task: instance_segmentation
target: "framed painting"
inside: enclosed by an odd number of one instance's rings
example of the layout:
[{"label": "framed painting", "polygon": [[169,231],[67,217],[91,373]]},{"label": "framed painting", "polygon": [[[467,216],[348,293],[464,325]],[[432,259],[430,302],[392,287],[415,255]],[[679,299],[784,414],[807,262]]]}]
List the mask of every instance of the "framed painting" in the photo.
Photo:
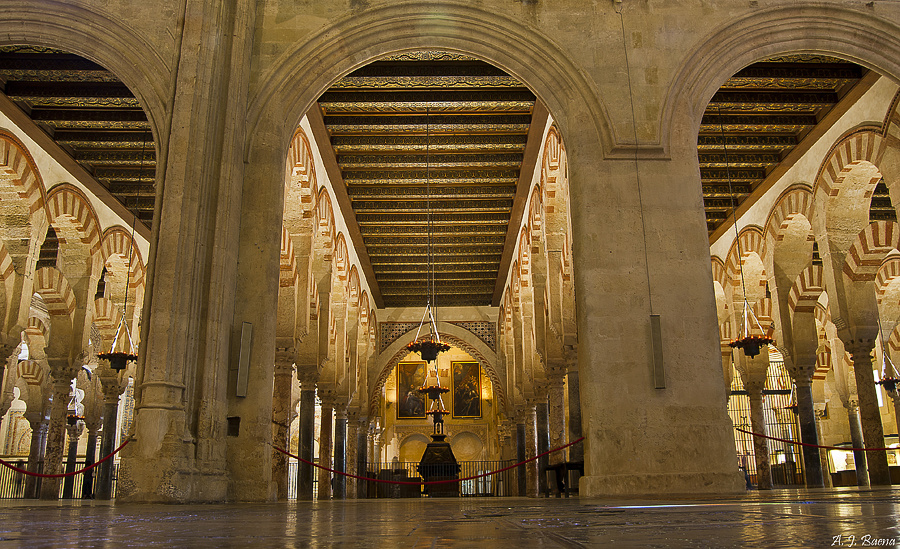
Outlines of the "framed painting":
[{"label": "framed painting", "polygon": [[424,384],[426,375],[426,364],[423,360],[419,362],[400,362],[397,366],[397,419],[424,419],[426,415],[426,404],[427,397],[418,391]]},{"label": "framed painting", "polygon": [[481,418],[482,414],[481,405],[480,363],[476,362],[453,362],[451,366],[452,372],[452,392],[453,396],[452,407],[452,418]]}]

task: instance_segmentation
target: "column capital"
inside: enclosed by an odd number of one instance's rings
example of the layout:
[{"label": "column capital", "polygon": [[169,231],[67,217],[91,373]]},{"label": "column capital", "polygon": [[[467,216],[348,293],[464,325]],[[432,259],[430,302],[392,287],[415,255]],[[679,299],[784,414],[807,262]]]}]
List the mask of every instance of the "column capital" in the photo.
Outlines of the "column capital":
[{"label": "column capital", "polygon": [[293,365],[296,361],[296,350],[292,347],[288,347],[280,348],[276,347],[275,354],[275,371],[276,375],[280,374],[291,373]]},{"label": "column capital", "polygon": [[305,383],[315,385],[318,380],[319,376],[318,368],[314,365],[303,365],[297,364],[297,368],[296,373],[298,380],[301,384]]},{"label": "column capital", "polygon": [[322,407],[325,407],[333,409],[335,408],[337,396],[334,390],[326,388],[319,386],[317,389],[318,396],[322,403]]},{"label": "column capital", "polygon": [[875,340],[870,338],[861,338],[859,339],[849,339],[844,341],[845,349],[850,354],[853,361],[865,360],[872,361],[872,353],[875,347]]}]

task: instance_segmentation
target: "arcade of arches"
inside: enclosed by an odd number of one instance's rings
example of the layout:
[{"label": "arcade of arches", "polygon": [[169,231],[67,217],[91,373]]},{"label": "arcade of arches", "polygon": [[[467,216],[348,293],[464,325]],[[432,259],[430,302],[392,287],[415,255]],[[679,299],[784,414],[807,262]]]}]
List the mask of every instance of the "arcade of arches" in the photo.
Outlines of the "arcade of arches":
[{"label": "arcade of arches", "polygon": [[[451,393],[446,430],[460,460],[519,460],[578,439],[585,441],[526,467],[513,492],[535,497],[545,482],[539,467],[556,461],[585,462],[578,493],[588,497],[740,493],[747,484],[890,485],[898,451],[819,453],[735,435],[735,427],[822,445],[897,446],[897,396],[875,383],[900,363],[900,232],[893,207],[900,202],[900,9],[897,3],[696,1],[433,2],[240,0],[21,2],[0,0],[0,342],[6,359],[0,390],[0,454],[47,472],[62,471],[67,454],[91,461],[129,440],[119,456],[115,498],[132,502],[265,501],[313,497],[314,474],[319,498],[358,498],[364,488],[303,465],[292,475],[278,445],[348,473],[363,473],[379,463],[418,460],[431,427],[413,393],[419,357],[409,352],[427,300],[423,275],[434,264],[438,331],[451,348],[436,364]],[[728,345],[744,331],[744,318],[776,342],[750,359]],[[139,358],[117,373],[95,355],[102,350],[131,351]],[[61,482],[28,478],[25,496],[57,499]],[[110,497],[112,467],[103,466],[93,480],[97,497]]]}]

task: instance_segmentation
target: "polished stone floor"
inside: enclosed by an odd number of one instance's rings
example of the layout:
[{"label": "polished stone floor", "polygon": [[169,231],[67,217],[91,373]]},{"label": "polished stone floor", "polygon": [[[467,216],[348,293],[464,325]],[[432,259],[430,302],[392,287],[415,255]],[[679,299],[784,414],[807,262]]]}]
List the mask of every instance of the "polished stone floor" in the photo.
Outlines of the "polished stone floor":
[{"label": "polished stone floor", "polygon": [[826,490],[778,490],[766,493],[752,492],[740,497],[643,501],[501,498],[413,500],[375,500],[256,504],[188,505],[117,505],[93,501],[41,502],[30,500],[0,500],[0,548],[91,547],[302,547],[419,548],[476,547],[521,549],[587,547],[859,547],[900,544],[900,489],[848,489]]}]

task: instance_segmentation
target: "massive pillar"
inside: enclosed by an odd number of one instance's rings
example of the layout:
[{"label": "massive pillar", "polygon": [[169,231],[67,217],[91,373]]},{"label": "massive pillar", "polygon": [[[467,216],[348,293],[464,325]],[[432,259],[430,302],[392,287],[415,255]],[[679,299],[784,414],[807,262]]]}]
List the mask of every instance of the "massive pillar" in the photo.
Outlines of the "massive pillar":
[{"label": "massive pillar", "polygon": [[[864,340],[845,345],[852,356],[854,373],[859,401],[859,409],[865,447],[872,449],[885,447],[883,429],[875,385],[871,354],[874,348],[874,343],[869,340]],[[870,485],[874,486],[891,485],[891,480],[886,451],[871,450],[866,452],[866,461]]]},{"label": "massive pillar", "polygon": [[[333,445],[332,434],[333,414],[335,402],[333,392],[320,392],[321,406],[321,418],[319,448],[319,457],[318,462],[320,466],[330,469],[332,468],[332,459]],[[318,499],[323,500],[327,500],[331,499],[332,493],[332,474],[321,467],[318,471]]]},{"label": "massive pillar", "polygon": [[[338,403],[335,408],[334,435],[333,449],[334,447],[333,470],[340,472],[346,472],[347,457],[348,419],[347,405],[343,403]],[[346,499],[346,476],[336,473],[333,477],[333,494],[335,499]]]},{"label": "massive pillar", "polygon": [[[578,334],[578,370],[585,448],[585,476],[579,481],[579,493],[586,497],[679,493],[741,493],[746,485],[737,468],[732,426],[724,406],[725,390],[722,375],[708,236],[698,181],[697,130],[702,112],[675,106],[674,122],[666,128],[666,145],[659,146],[651,134],[649,121],[638,120],[638,146],[623,140],[614,147],[602,143],[594,129],[578,120],[594,119],[585,113],[569,112],[558,123],[565,138],[574,247],[572,252]],[[632,136],[630,116],[624,113],[618,119],[624,135]],[[620,98],[627,103],[627,85]],[[653,328],[656,317],[659,321],[658,335]]]},{"label": "massive pillar", "polygon": [[307,462],[313,462],[315,418],[315,407],[316,391],[315,382],[309,379],[301,380],[300,405],[298,425],[299,430],[298,437],[298,455],[303,461],[298,462],[297,485],[297,500],[313,500],[313,491],[314,467]]},{"label": "massive pillar", "polygon": [[[73,375],[69,375],[72,369],[68,365],[68,359],[55,361],[51,360],[52,391],[53,399],[51,406],[49,426],[46,444],[44,470],[44,474],[60,474],[64,450],[67,408],[71,390],[71,382]],[[60,477],[47,477],[42,480],[40,495],[41,500],[55,500],[59,498]]]},{"label": "massive pillar", "polygon": [[[369,441],[368,427],[369,423],[367,417],[360,417],[357,421],[357,453],[356,458],[357,460],[356,471],[359,476],[369,476],[367,472]],[[366,481],[358,480],[356,482],[357,489],[355,497],[362,499],[367,497],[367,492]]]},{"label": "massive pillar", "polygon": [[[272,427],[273,445],[279,448],[288,450],[290,446],[290,430],[292,394],[294,379],[293,367],[295,353],[293,349],[276,349],[276,354],[272,408]],[[280,451],[272,449],[272,479],[275,486],[277,500],[286,501],[288,497],[288,456]]]}]

